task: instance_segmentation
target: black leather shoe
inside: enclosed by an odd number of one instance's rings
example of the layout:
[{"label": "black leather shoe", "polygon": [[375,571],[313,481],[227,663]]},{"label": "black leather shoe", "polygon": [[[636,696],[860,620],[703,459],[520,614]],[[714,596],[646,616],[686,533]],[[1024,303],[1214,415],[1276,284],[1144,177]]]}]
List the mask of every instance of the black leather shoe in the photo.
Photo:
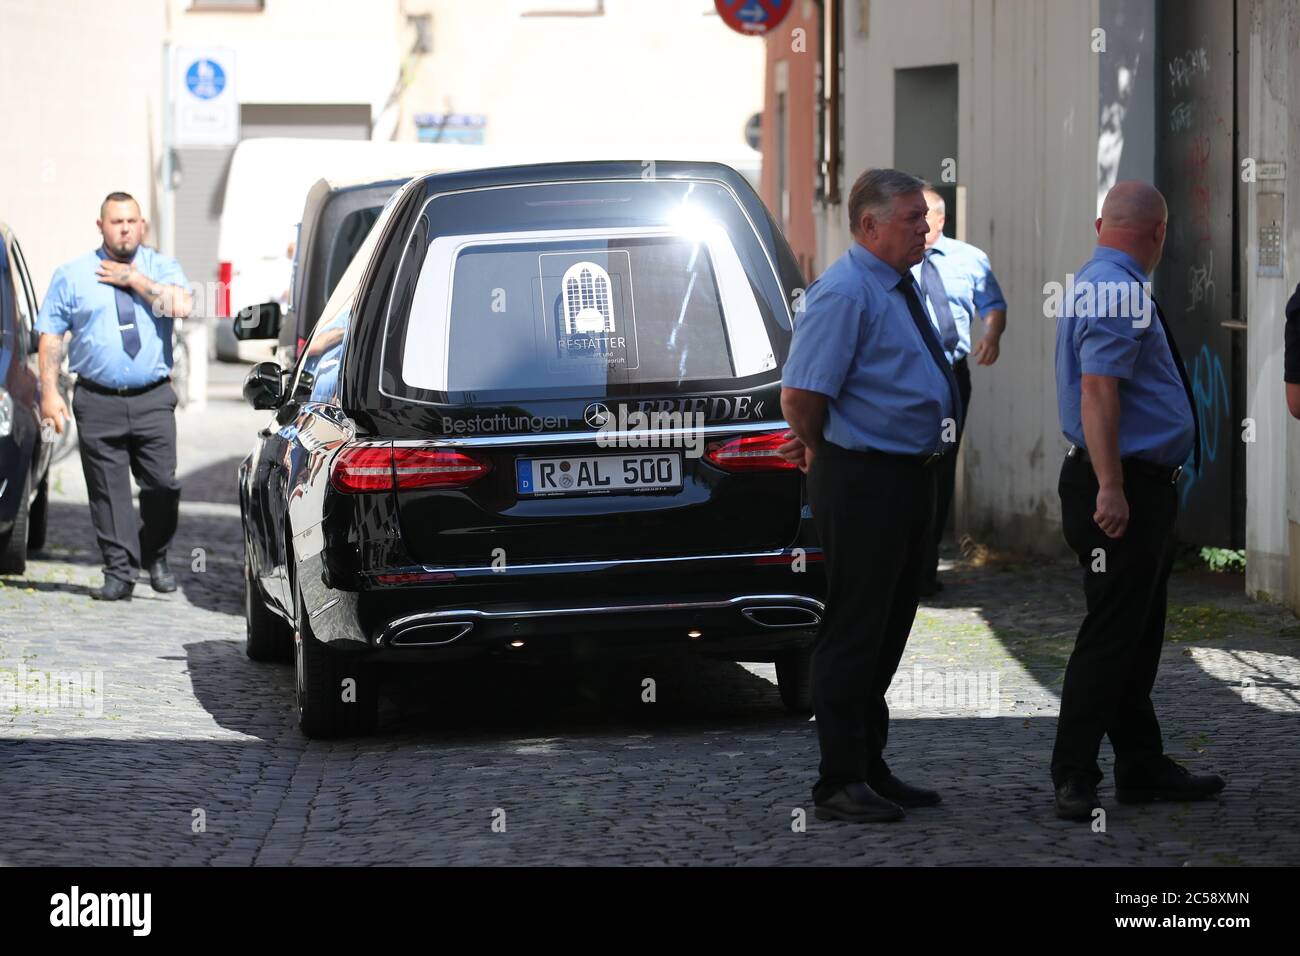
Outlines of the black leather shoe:
[{"label": "black leather shoe", "polygon": [[177,590],[177,584],[175,576],[169,569],[165,558],[160,558],[149,564],[149,576],[153,589],[158,592],[169,593]]},{"label": "black leather shoe", "polygon": [[1078,777],[1071,777],[1055,788],[1055,804],[1056,816],[1061,819],[1085,822],[1091,821],[1093,810],[1100,806],[1095,786]]},{"label": "black leather shoe", "polygon": [[133,593],[134,583],[115,578],[107,577],[102,587],[90,591],[91,598],[100,601],[130,600]]},{"label": "black leather shoe", "polygon": [[879,795],[865,783],[858,782],[848,784],[836,791],[824,800],[814,802],[814,816],[820,820],[836,820],[859,823],[876,822],[887,822],[901,820],[905,814],[901,807]]},{"label": "black leather shoe", "polygon": [[871,788],[879,795],[904,808],[912,808],[934,806],[941,802],[941,795],[936,791],[906,784],[891,773],[885,777],[870,781]]},{"label": "black leather shoe", "polygon": [[1154,761],[1135,770],[1125,773],[1122,778],[1117,773],[1116,788],[1116,798],[1119,802],[1132,804],[1162,801],[1191,801],[1208,799],[1224,789],[1226,781],[1217,774],[1192,775],[1186,768],[1167,757],[1161,757],[1158,761]]}]

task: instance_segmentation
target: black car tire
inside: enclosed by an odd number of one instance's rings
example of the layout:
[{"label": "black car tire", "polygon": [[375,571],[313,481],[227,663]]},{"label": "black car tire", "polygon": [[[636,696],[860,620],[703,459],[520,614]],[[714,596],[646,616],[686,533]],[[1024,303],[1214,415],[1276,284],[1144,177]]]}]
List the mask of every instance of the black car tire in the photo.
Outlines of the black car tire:
[{"label": "black car tire", "polygon": [[[376,727],[378,712],[378,682],[372,666],[358,656],[338,654],[313,636],[296,581],[294,591],[296,625],[293,644],[295,659],[295,694],[300,730],[310,739],[331,739],[372,733]],[[355,701],[344,701],[344,682],[347,678],[355,681]]]},{"label": "black car tire", "polygon": [[812,673],[811,659],[812,655],[811,646],[797,650],[783,652],[776,656],[775,666],[780,697],[787,712],[793,715],[809,715],[813,712],[811,679]]},{"label": "black car tire", "polygon": [[30,488],[30,477],[26,477],[12,528],[6,539],[0,539],[0,573],[21,574],[25,572],[28,537]]},{"label": "black car tire", "polygon": [[29,553],[40,551],[44,548],[46,539],[48,512],[48,474],[42,480],[36,496],[31,505],[28,516],[27,549]]},{"label": "black car tire", "polygon": [[252,660],[261,662],[292,663],[294,658],[293,629],[277,615],[266,607],[260,588],[254,581],[246,552],[244,566],[246,641],[246,654]]}]

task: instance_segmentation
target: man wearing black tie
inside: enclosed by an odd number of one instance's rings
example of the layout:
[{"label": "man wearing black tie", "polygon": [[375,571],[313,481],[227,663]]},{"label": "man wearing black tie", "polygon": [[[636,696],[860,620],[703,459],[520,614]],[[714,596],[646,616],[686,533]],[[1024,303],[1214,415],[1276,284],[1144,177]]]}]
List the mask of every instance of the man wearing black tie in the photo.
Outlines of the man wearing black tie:
[{"label": "man wearing black tie", "polygon": [[816,818],[857,823],[899,821],[907,810],[941,803],[940,793],[897,778],[884,758],[890,717],[886,694],[903,654],[917,612],[920,571],[933,518],[936,475],[961,430],[959,387],[909,269],[922,259],[927,226],[923,182],[896,169],[870,169],[857,178],[848,197],[850,248],[808,288],[783,373],[781,406],[794,434],[780,452],[808,473],[808,497],[825,558],[828,587],[825,611],[812,659],[813,701],[822,760],[813,793]]},{"label": "man wearing black tie", "polygon": [[[63,355],[65,334],[70,332],[69,367],[79,376],[73,402],[92,518],[104,563],[104,584],[90,593],[97,600],[130,599],[137,569],[146,568],[155,591],[175,591],[177,582],[167,567],[166,551],[177,524],[180,487],[176,477],[176,395],[170,384],[173,318],[187,318],[194,304],[179,263],[141,244],[144,222],[137,202],[127,193],[113,192],[103,201],[97,223],[103,241],[99,248],[60,267],[54,275],[38,317],[42,417],[61,433],[69,411],[56,388]],[[131,498],[131,474],[140,487],[140,526],[137,531]]]},{"label": "man wearing black tie", "polygon": [[1087,611],[1066,670],[1051,769],[1059,818],[1088,821],[1098,806],[1096,787],[1102,776],[1097,760],[1102,736],[1109,736],[1115,756],[1116,799],[1124,803],[1205,799],[1223,790],[1224,780],[1215,774],[1194,776],[1164,754],[1161,733],[1151,700],[1164,635],[1168,581],[1173,559],[1178,477],[1189,456],[1200,467],[1200,434],[1191,390],[1175,339],[1150,291],[1150,277],[1161,257],[1168,222],[1165,199],[1154,187],[1142,182],[1120,182],[1109,191],[1096,224],[1098,241],[1092,258],[1077,274],[1058,321],[1056,345],[1057,394],[1062,431],[1071,444],[1059,481],[1064,536],[1083,567]]}]

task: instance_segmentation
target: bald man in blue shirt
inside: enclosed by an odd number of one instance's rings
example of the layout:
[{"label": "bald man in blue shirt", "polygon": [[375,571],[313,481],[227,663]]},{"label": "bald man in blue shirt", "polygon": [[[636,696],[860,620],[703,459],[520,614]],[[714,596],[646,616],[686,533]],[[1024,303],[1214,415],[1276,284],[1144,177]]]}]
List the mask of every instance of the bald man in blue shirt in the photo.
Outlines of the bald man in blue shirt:
[{"label": "bald man in blue shirt", "polygon": [[1062,432],[1071,445],[1059,478],[1063,531],[1083,570],[1087,610],[1065,673],[1051,770],[1058,818],[1090,822],[1097,808],[1098,756],[1103,735],[1113,744],[1116,799],[1128,803],[1209,798],[1223,789],[1224,780],[1215,774],[1193,775],[1164,754],[1160,728],[1151,699],[1164,636],[1168,581],[1174,557],[1173,529],[1178,507],[1176,481],[1189,457],[1199,467],[1199,429],[1190,384],[1173,336],[1150,290],[1150,276],[1161,258],[1169,214],[1163,196],[1148,183],[1120,182],[1109,191],[1096,224],[1098,240],[1094,254],[1068,285],[1056,337],[1057,396]]},{"label": "bald man in blue shirt", "polygon": [[[40,335],[41,415],[61,433],[69,412],[57,388],[57,375],[63,359],[65,336],[70,333],[69,363],[78,380],[73,402],[93,524],[104,561],[104,584],[90,593],[96,601],[130,599],[137,568],[146,568],[155,591],[176,591],[176,582],[166,563],[166,551],[177,524],[180,487],[176,477],[176,394],[169,383],[172,364],[172,320],[189,316],[194,301],[178,262],[140,244],[145,226],[137,202],[128,194],[114,191],[102,202],[98,224],[102,240],[99,248],[60,267],[53,276],[35,326]],[[137,532],[130,491],[133,473],[140,488],[140,526]]]},{"label": "bald man in blue shirt", "polygon": [[795,436],[781,452],[808,472],[808,496],[827,568],[827,603],[812,657],[812,694],[821,756],[813,810],[818,819],[866,822],[901,820],[906,808],[931,806],[941,801],[937,792],[902,782],[884,761],[889,712],[885,696],[899,664],[917,610],[919,573],[933,516],[936,472],[960,431],[958,387],[909,268],[921,260],[928,228],[921,180],[896,170],[876,169],[865,172],[854,185],[848,203],[853,244],[806,291],[783,372],[782,410]]}]

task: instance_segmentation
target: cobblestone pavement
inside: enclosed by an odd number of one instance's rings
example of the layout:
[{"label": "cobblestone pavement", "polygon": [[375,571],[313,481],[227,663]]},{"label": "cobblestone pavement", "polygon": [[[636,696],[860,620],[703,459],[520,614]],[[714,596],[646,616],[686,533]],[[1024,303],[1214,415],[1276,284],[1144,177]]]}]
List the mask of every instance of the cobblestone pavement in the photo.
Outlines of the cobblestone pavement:
[{"label": "cobblestone pavement", "polygon": [[[1108,808],[1105,833],[1053,818],[1048,770],[1062,668],[1082,610],[1077,570],[1065,562],[956,564],[942,599],[923,606],[896,684],[889,758],[900,776],[942,788],[943,806],[914,811],[900,824],[863,827],[814,821],[809,792],[818,758],[814,726],[781,711],[771,665],[649,661],[581,668],[466,667],[398,676],[384,704],[379,736],[336,743],[307,742],[295,729],[290,668],[252,663],[242,653],[241,546],[234,472],[264,417],[238,402],[238,367],[213,366],[212,402],[179,416],[184,503],[172,559],[182,590],[158,596],[142,580],[131,603],[97,606],[86,594],[101,579],[77,458],[58,466],[47,551],[30,562],[27,576],[0,578],[0,678],[25,691],[0,716],[0,864],[1153,864],[1300,863],[1300,749],[1295,745],[1300,696],[1300,628],[1290,614],[1242,597],[1240,578],[1181,572],[1172,587],[1170,633],[1155,696],[1170,752],[1194,768],[1214,768],[1230,778],[1221,801],[1131,808],[1114,804],[1108,778],[1100,793]],[[103,680],[85,700],[41,700],[46,674],[96,672]],[[658,701],[642,703],[641,679],[657,680]],[[205,570],[190,569],[194,549],[204,549]]]}]

